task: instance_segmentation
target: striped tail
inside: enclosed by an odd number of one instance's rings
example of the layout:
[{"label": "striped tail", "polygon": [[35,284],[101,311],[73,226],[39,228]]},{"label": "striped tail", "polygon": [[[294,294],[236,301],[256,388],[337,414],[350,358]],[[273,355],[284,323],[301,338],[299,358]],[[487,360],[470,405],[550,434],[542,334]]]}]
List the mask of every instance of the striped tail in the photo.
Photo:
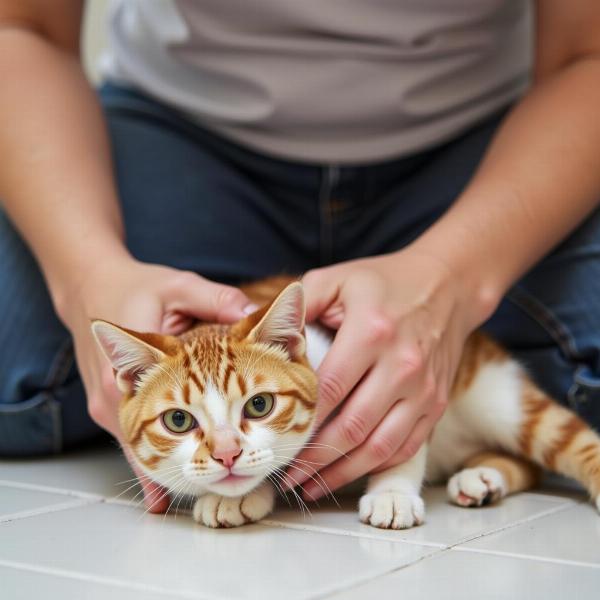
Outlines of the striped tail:
[{"label": "striped tail", "polygon": [[561,406],[531,382],[528,380],[524,383],[523,396],[524,419],[521,430],[520,443],[523,455],[548,469],[575,479],[583,484],[600,510],[600,437],[583,421],[572,412]]}]

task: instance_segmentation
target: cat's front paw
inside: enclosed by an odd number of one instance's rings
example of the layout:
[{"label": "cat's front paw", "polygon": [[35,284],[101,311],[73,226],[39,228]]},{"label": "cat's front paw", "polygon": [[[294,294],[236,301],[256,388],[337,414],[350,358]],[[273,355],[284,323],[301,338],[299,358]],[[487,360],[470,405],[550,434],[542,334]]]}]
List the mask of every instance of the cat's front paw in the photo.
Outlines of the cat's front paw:
[{"label": "cat's front paw", "polygon": [[359,517],[362,522],[382,529],[405,529],[424,523],[425,509],[423,501],[419,495],[390,491],[369,493],[362,496],[359,503]]},{"label": "cat's front paw", "polygon": [[486,467],[477,467],[473,468],[464,469],[451,477],[447,485],[447,489],[448,495],[451,501],[460,506],[467,507],[477,507],[489,504],[495,502],[506,495],[506,487],[503,476],[497,469]]},{"label": "cat's front paw", "polygon": [[213,528],[231,528],[258,521],[263,518],[272,511],[274,502],[274,494],[272,488],[267,484],[241,497],[226,497],[210,493],[202,496],[197,499],[193,509],[193,518],[197,522]]}]

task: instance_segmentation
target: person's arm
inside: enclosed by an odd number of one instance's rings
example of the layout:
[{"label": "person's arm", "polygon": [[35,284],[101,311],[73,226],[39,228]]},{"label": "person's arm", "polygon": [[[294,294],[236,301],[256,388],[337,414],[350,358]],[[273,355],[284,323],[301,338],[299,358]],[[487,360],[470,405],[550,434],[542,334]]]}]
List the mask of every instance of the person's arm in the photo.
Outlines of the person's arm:
[{"label": "person's arm", "polygon": [[0,171],[0,195],[5,209],[32,249],[47,279],[52,297],[60,313],[64,317],[67,299],[93,264],[103,259],[127,257],[123,242],[123,229],[113,181],[107,136],[98,103],[79,62],[79,39],[83,0],[62,0],[51,2],[40,0],[0,0],[0,153],[2,160]]},{"label": "person's arm", "polygon": [[[444,411],[465,337],[492,314],[506,291],[524,272],[574,229],[598,204],[600,197],[600,121],[597,114],[600,101],[600,6],[596,0],[540,0],[537,4],[535,85],[503,122],[473,180],[445,215],[414,243],[401,252],[309,272],[305,280],[310,318],[319,318],[340,330],[320,369],[319,422],[347,397],[338,416],[325,426],[314,441],[339,450],[305,450],[299,459],[329,466],[320,469],[323,484],[334,489],[368,472],[399,464],[414,455]],[[303,471],[290,469],[290,481],[304,482],[316,469],[305,467]],[[307,496],[318,497],[322,492],[314,481],[306,486]],[[339,459],[339,451],[348,453],[351,460]]]},{"label": "person's arm", "polygon": [[[32,250],[44,273],[56,311],[73,336],[79,370],[85,384],[90,414],[103,427],[119,438],[120,434],[117,417],[118,394],[110,366],[100,354],[91,336],[90,318],[101,318],[140,330],[174,333],[186,324],[190,315],[206,319],[227,321],[243,317],[242,308],[249,302],[240,290],[208,281],[197,275],[159,266],[142,264],[133,259],[125,247],[123,226],[114,182],[107,134],[99,104],[85,77],[79,61],[79,37],[83,1],[79,0],[0,0],[0,199],[5,210]],[[145,477],[142,481],[147,502],[156,511],[165,509],[169,501]]]}]

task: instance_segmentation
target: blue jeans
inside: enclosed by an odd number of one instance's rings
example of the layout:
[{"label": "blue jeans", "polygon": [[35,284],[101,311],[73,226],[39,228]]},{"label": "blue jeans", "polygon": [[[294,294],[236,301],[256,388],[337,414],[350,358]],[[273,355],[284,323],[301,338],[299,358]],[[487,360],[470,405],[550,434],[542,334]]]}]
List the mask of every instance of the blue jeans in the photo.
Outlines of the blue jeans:
[{"label": "blue jeans", "polygon": [[[398,249],[410,243],[448,208],[468,182],[504,114],[494,116],[452,141],[410,157],[377,164],[345,166],[294,163],[257,153],[202,129],[173,110],[141,94],[107,84],[99,92],[109,128],[128,247],[137,259],[195,271],[211,279],[233,284],[277,273],[299,274],[311,268]],[[70,336],[55,315],[44,281],[35,261],[5,215],[0,217],[0,456],[50,454],[89,440],[101,432],[87,414],[84,390],[76,368]],[[600,430],[600,211],[595,211],[582,226],[513,287],[485,328],[517,356],[542,386]]]}]

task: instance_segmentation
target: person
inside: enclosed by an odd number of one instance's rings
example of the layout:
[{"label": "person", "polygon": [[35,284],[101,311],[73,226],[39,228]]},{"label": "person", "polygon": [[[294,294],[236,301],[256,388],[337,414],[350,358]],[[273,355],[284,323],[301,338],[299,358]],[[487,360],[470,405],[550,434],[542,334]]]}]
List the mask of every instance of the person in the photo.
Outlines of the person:
[{"label": "person", "polygon": [[[351,460],[338,460],[335,450],[304,450],[304,458],[319,464],[322,478],[333,490],[367,472],[404,461],[414,454],[444,411],[463,342],[473,328],[484,327],[520,358],[541,385],[595,426],[600,426],[600,170],[596,164],[600,153],[600,6],[596,1],[458,0],[450,7],[440,0],[359,2],[280,1],[195,3],[121,0],[114,4],[109,23],[109,49],[103,60],[104,82],[97,95],[87,82],[78,59],[82,1],[1,0],[0,5],[0,196],[4,210],[0,223],[0,454],[8,456],[47,454],[78,445],[103,429],[120,439],[112,374],[90,338],[90,318],[99,317],[139,330],[179,333],[195,318],[232,322],[253,308],[235,284],[277,273],[304,274],[308,316],[337,330],[335,341],[319,370],[319,423],[338,406],[340,412],[320,430],[315,440],[344,451]],[[144,483],[146,502],[157,513],[169,504],[154,484]],[[300,483],[311,473],[289,472]]]}]

